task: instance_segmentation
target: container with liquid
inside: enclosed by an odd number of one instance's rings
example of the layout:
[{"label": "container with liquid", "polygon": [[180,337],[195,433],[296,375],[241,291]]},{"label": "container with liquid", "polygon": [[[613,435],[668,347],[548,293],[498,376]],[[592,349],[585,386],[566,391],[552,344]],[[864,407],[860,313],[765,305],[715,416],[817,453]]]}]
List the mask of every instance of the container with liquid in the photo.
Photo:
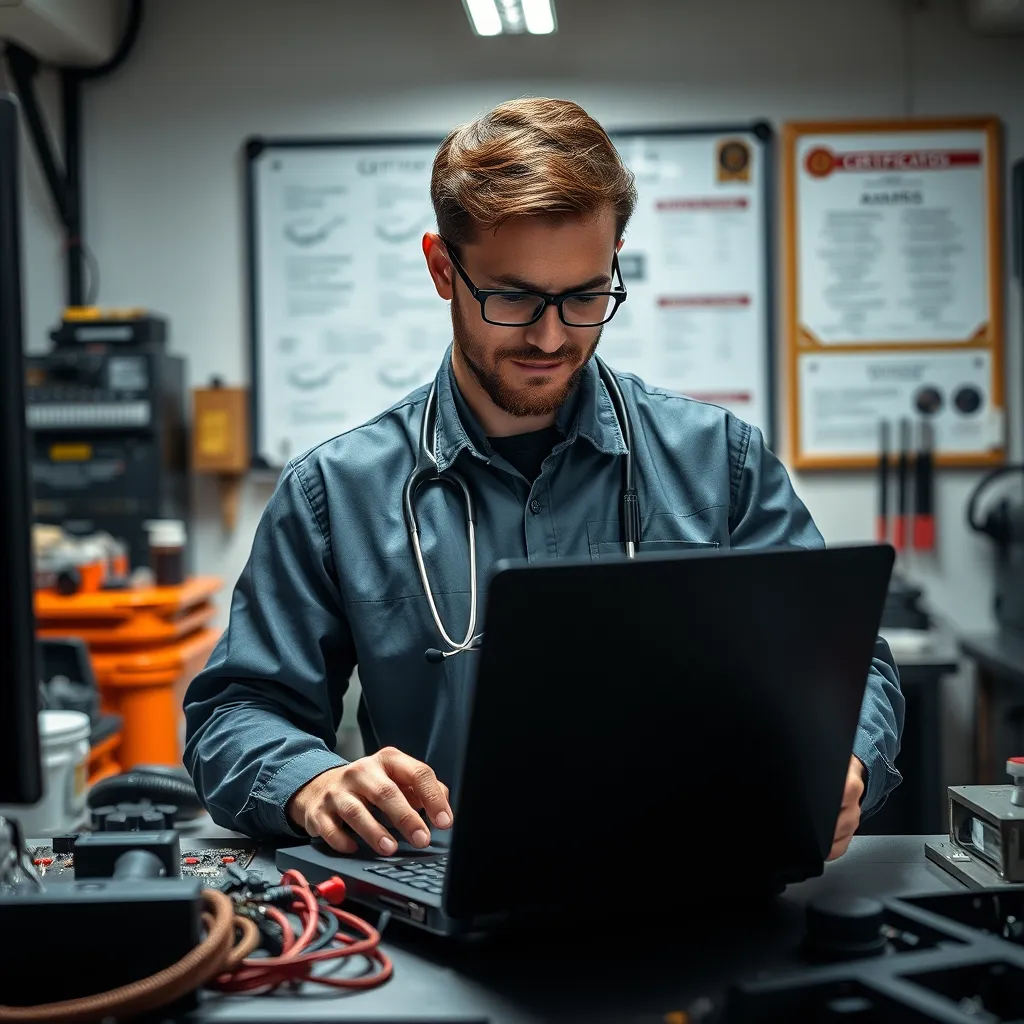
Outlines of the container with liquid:
[{"label": "container with liquid", "polygon": [[145,524],[149,534],[150,564],[157,586],[177,586],[185,581],[185,555],[187,539],[185,524],[179,520],[153,520]]}]

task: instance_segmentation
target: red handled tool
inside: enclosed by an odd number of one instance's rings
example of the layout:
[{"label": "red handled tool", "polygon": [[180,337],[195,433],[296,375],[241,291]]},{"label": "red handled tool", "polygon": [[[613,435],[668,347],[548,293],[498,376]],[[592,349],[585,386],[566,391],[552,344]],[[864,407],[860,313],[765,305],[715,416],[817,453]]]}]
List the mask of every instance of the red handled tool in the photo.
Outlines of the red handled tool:
[{"label": "red handled tool", "polygon": [[910,420],[900,420],[900,445],[897,464],[897,505],[893,536],[893,545],[898,553],[902,553],[906,548],[910,511],[909,475],[910,450],[912,443]]},{"label": "red handled tool", "polygon": [[921,425],[921,438],[915,461],[915,500],[912,543],[915,551],[930,552],[935,551],[934,480],[934,463],[933,454],[934,442],[932,425],[925,420]]}]

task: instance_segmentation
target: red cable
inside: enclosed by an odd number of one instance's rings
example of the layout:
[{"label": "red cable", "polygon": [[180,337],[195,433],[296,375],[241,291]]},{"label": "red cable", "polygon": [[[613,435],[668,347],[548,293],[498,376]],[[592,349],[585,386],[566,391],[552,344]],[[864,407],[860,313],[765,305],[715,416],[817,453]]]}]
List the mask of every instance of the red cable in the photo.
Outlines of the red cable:
[{"label": "red cable", "polygon": [[[316,892],[301,873],[291,870],[284,873],[281,884],[293,888],[296,899],[290,909],[302,924],[301,934],[297,937],[286,914],[276,907],[264,904],[264,914],[282,929],[282,952],[279,956],[245,958],[236,971],[219,976],[213,987],[224,992],[249,992],[257,989],[271,991],[283,984],[296,984],[307,981],[340,988],[361,989],[376,987],[389,979],[393,971],[391,960],[379,949],[380,933],[357,916],[328,905],[320,905]],[[324,961],[335,960],[361,955],[378,967],[373,973],[351,978],[336,978],[313,974],[314,965]],[[306,949],[317,937],[319,914],[321,910],[334,916],[340,923],[363,934],[355,937],[339,929],[328,948],[311,952]]]}]

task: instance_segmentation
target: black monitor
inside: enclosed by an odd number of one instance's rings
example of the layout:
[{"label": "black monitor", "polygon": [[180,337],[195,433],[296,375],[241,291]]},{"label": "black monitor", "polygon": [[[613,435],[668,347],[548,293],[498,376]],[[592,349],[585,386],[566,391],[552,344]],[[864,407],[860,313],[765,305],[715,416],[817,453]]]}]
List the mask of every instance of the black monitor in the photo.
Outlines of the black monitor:
[{"label": "black monitor", "polygon": [[21,276],[19,170],[19,122],[17,102],[10,95],[0,92],[0,804],[31,805],[42,797],[38,728],[38,672],[33,601],[33,577],[31,547],[31,496],[29,486],[25,416]]}]

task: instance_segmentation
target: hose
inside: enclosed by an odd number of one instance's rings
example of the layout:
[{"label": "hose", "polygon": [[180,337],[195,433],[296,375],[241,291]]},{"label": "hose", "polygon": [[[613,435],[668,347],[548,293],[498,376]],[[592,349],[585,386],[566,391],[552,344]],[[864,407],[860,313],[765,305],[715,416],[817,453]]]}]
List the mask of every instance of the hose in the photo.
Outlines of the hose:
[{"label": "hose", "polygon": [[[108,1017],[125,1018],[160,1008],[177,1000],[223,972],[235,970],[259,945],[259,934],[254,922],[235,916],[233,903],[227,895],[213,890],[202,890],[206,911],[202,916],[207,933],[203,941],[175,964],[149,977],[97,995],[28,1007],[0,1006],[0,1024],[28,1024],[32,1022],[51,1024],[88,1024]],[[240,935],[236,942],[236,928]]]},{"label": "hose", "polygon": [[[285,872],[280,886],[228,896],[225,892],[203,889],[205,939],[174,965],[146,978],[97,995],[34,1006],[0,1006],[0,1024],[91,1024],[111,1017],[122,1019],[159,1009],[204,986],[225,993],[272,992],[281,985],[310,982],[341,989],[369,989],[385,983],[393,973],[392,961],[379,947],[381,933],[362,919],[338,908],[345,895],[345,883],[337,876],[314,887],[298,871]],[[371,972],[343,978],[314,973],[314,967],[327,961],[345,960],[360,956],[371,963]],[[280,952],[253,957],[263,944],[269,921],[279,932],[263,951],[278,945]],[[288,914],[299,920],[300,932],[297,936]],[[342,924],[357,934],[341,931]]]},{"label": "hose", "polygon": [[87,802],[90,808],[148,799],[158,804],[173,804],[179,808],[179,817],[188,818],[195,817],[204,810],[194,785],[179,775],[166,774],[143,770],[133,771],[108,777],[98,781],[90,789]]}]

